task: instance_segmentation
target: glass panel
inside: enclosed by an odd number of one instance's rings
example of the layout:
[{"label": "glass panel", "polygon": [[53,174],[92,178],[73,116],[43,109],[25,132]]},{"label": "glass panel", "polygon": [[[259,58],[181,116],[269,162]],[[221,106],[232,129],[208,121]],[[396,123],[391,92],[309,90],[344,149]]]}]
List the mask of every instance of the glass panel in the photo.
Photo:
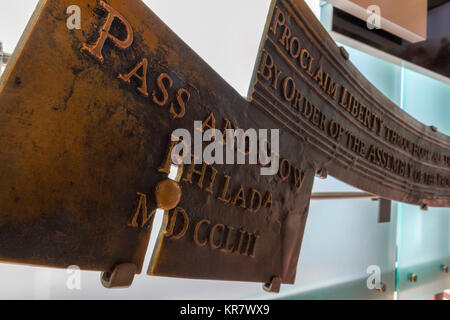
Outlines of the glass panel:
[{"label": "glass panel", "polygon": [[[450,288],[450,276],[440,271],[441,265],[450,265],[450,238],[449,234],[450,224],[450,208],[432,208],[427,211],[421,211],[419,207],[399,203],[399,227],[398,244],[399,248],[398,271],[398,281],[399,299],[422,299]],[[408,113],[423,123],[436,126],[441,132],[450,135],[450,86],[441,82],[410,70],[404,69],[404,90],[403,94],[404,108]],[[411,273],[418,276],[417,282],[411,283],[408,278]]]},{"label": "glass panel", "polygon": [[[330,200],[312,201],[309,214],[301,252],[297,278],[297,285],[291,289],[284,287],[281,296],[296,299],[393,299],[395,287],[395,274],[394,270],[395,258],[396,214],[392,215],[390,223],[378,224],[378,201],[367,199],[359,200]],[[370,275],[366,272],[369,266],[379,266],[381,273],[381,281],[387,285],[387,290],[383,293],[368,289],[367,280]]]},{"label": "glass panel", "polygon": [[[450,229],[450,208],[431,208],[427,211],[422,211],[419,207],[405,204],[399,204],[399,229],[398,284],[398,299],[422,299],[441,292],[450,287],[450,275],[441,271],[441,265],[450,265],[450,238],[448,230]],[[409,280],[411,274],[417,274],[417,282],[414,283]]]},{"label": "glass panel", "polygon": [[350,55],[350,60],[363,75],[379,90],[387,97],[399,106],[401,105],[401,91],[402,69],[401,67],[390,63],[345,45],[343,45]]},{"label": "glass panel", "polygon": [[440,131],[450,136],[450,85],[446,84],[413,71],[405,69],[404,82],[404,107],[407,112],[424,124],[436,126]]}]

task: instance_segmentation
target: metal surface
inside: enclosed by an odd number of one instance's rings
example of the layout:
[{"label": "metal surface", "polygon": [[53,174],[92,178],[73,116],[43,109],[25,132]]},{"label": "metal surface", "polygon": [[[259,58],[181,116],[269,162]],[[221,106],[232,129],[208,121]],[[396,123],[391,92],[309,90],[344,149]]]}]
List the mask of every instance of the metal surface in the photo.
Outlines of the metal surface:
[{"label": "metal surface", "polygon": [[414,283],[418,281],[418,276],[419,275],[415,274],[412,273],[408,275],[408,278],[410,282]]},{"label": "metal surface", "polygon": [[313,193],[312,192],[310,200],[322,200],[341,199],[378,199],[378,196],[369,193],[361,192],[319,192],[315,193]]},{"label": "metal surface", "polygon": [[172,180],[166,179],[157,184],[155,192],[155,196],[157,207],[163,210],[171,210],[175,208],[179,203],[182,193],[181,189],[178,183]]},{"label": "metal surface", "polygon": [[309,148],[310,160],[316,168],[324,168],[332,176],[361,189],[386,199],[431,206],[450,206],[450,187],[448,178],[450,173],[449,158],[450,137],[434,131],[411,117],[399,108],[370,84],[343,55],[341,48],[337,47],[304,2],[279,0],[273,2],[256,67],[253,85],[250,91],[253,103],[263,110],[284,129]]},{"label": "metal surface", "polygon": [[109,288],[126,288],[130,287],[133,281],[136,271],[136,265],[128,263],[123,263],[125,264],[120,264],[116,266],[112,272],[103,272],[101,275],[101,282],[104,287]]},{"label": "metal surface", "polygon": [[263,289],[268,292],[275,293],[279,293],[282,281],[281,278],[277,277],[273,277],[269,283],[265,283],[263,286]]},{"label": "metal surface", "polygon": [[[60,267],[76,264],[82,268],[113,273],[117,265],[132,263],[140,273],[157,204],[167,209],[148,273],[161,276],[265,282],[278,289],[279,283],[293,283],[308,211],[314,175],[325,178],[328,174],[383,198],[431,206],[450,206],[449,177],[450,139],[409,117],[368,83],[344,57],[303,1],[273,1],[250,92],[251,102],[243,99],[140,1],[44,0],[39,5],[1,80],[0,89],[0,259],[4,261]],[[276,176],[261,176],[258,165],[184,165],[179,172],[179,187],[167,193],[159,182],[165,180],[170,171],[171,132],[186,127],[192,134],[194,120],[202,120],[205,128],[280,129],[280,169]],[[65,7],[79,5],[83,14],[83,30],[68,31],[64,18]],[[406,138],[392,143],[394,134]]]},{"label": "metal surface", "polygon": [[381,199],[379,201],[379,209],[378,222],[381,223],[386,223],[390,222],[391,218],[391,200]]}]

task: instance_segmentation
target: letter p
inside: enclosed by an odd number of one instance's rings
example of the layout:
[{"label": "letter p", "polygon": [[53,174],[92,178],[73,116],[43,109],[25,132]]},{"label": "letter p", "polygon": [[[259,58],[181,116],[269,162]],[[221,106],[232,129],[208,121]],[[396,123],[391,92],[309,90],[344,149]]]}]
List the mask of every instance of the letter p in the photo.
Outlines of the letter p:
[{"label": "letter p", "polygon": [[[104,46],[107,39],[110,39],[118,48],[122,49],[126,49],[132,45],[133,41],[133,31],[130,24],[128,22],[121,14],[103,1],[100,1],[100,5],[108,12],[108,15],[105,22],[100,29],[100,33],[99,37],[94,45],[92,46],[83,45],[82,49],[88,52],[103,64],[104,58],[102,52]],[[110,33],[110,30],[115,19],[117,19],[125,26],[126,30],[126,38],[122,41]]]}]

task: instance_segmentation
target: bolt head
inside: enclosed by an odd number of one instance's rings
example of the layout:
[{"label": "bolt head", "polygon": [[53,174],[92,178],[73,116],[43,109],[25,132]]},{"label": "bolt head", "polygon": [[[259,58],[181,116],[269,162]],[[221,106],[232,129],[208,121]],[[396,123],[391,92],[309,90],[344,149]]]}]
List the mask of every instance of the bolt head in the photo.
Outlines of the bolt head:
[{"label": "bolt head", "polygon": [[341,46],[340,48],[340,52],[342,56],[345,60],[349,60],[349,54],[345,48]]},{"label": "bolt head", "polygon": [[263,287],[264,291],[272,293],[279,293],[282,282],[282,280],[280,277],[276,276],[275,276],[271,278],[270,282],[266,283],[263,284]]},{"label": "bolt head", "polygon": [[181,188],[177,182],[173,180],[167,179],[158,183],[156,187],[155,194],[156,201],[158,208],[165,210],[170,210],[176,207],[180,201],[182,192],[181,193]]},{"label": "bolt head", "polygon": [[418,278],[418,275],[416,274],[410,273],[408,277],[410,282],[414,283],[417,282]]},{"label": "bolt head", "polygon": [[316,171],[316,177],[323,179],[326,179],[327,178],[327,174],[328,174],[326,169],[322,168],[321,168]]},{"label": "bolt head", "polygon": [[387,285],[383,283],[382,282],[380,288],[377,289],[378,292],[382,293],[386,291],[387,289]]}]

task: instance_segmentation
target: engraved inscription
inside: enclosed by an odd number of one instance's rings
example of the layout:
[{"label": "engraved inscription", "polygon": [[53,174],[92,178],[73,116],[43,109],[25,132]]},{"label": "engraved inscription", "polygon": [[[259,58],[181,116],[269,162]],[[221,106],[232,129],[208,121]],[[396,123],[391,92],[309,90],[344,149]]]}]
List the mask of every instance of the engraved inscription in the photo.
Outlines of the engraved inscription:
[{"label": "engraved inscription", "polygon": [[[262,51],[257,72],[259,80],[256,84],[257,92],[253,94],[257,99],[257,104],[275,101],[275,104],[289,105],[291,110],[283,110],[289,120],[301,123],[305,120],[317,130],[348,150],[354,155],[398,176],[422,185],[443,187],[448,185],[449,176],[445,177],[445,174],[427,172],[417,160],[448,166],[448,156],[427,148],[401,134],[386,122],[382,115],[370,108],[345,85],[340,82],[327,72],[322,60],[315,57],[308,45],[301,36],[297,35],[290,24],[295,20],[295,14],[289,8],[288,12],[276,5],[269,29],[265,46]],[[334,109],[344,111],[341,116],[355,124],[355,127],[348,127],[335,116],[334,111],[332,119],[328,115],[329,111],[318,105],[304,92],[314,92],[324,100],[331,101]],[[288,172],[286,165],[282,161],[279,175],[283,180]],[[280,67],[278,60],[289,67],[289,74],[285,74],[285,68]],[[364,134],[354,130],[360,125],[366,130]],[[399,148],[407,153],[397,153],[395,148]],[[302,83],[308,83],[307,89]],[[276,52],[277,58],[273,57]]]}]

